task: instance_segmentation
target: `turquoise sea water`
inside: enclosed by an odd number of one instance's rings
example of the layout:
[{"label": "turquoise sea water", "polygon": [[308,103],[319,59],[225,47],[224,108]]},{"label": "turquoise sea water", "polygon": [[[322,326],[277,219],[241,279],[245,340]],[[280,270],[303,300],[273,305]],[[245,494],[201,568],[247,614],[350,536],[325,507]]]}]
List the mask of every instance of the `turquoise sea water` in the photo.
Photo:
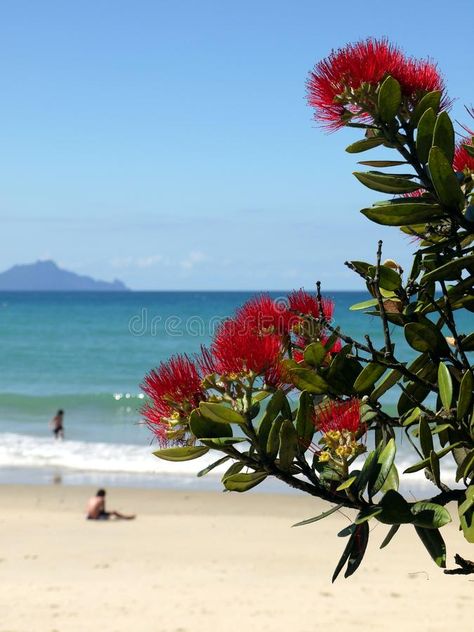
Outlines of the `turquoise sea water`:
[{"label": "turquoise sea water", "polygon": [[[138,477],[159,483],[164,475],[182,475],[186,480],[199,468],[194,461],[183,465],[166,464],[151,456],[151,437],[140,421],[139,409],[143,402],[139,386],[146,372],[174,353],[199,351],[200,345],[209,342],[217,323],[254,294],[249,292],[143,292],[121,293],[2,293],[0,299],[0,480],[22,479],[26,467],[45,472],[55,469],[67,477],[82,480],[96,471],[111,477],[113,473],[130,478]],[[336,303],[335,320],[345,333],[359,339],[368,332],[376,345],[383,345],[378,320],[349,310],[349,306],[368,297],[364,292],[335,292],[328,294]],[[48,422],[59,407],[65,410],[66,442],[53,442]],[[285,292],[272,292],[273,298],[284,297]],[[405,347],[405,359],[409,359],[411,353]]]}]

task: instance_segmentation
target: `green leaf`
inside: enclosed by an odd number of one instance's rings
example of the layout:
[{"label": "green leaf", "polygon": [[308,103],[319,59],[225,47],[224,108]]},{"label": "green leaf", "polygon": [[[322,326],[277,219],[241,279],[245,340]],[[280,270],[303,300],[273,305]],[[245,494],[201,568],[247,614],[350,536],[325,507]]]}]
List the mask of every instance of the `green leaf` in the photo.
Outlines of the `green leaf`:
[{"label": "green leaf", "polygon": [[449,116],[446,111],[442,111],[437,117],[433,134],[433,145],[439,147],[443,152],[450,164],[452,163],[454,157],[455,143],[455,135],[453,125]]},{"label": "green leaf", "polygon": [[462,338],[461,342],[461,346],[464,351],[474,351],[474,333],[472,333]]},{"label": "green leaf", "polygon": [[379,378],[385,373],[387,367],[372,362],[367,364],[358,376],[354,384],[354,390],[360,394],[370,391]]},{"label": "green leaf", "polygon": [[364,185],[369,188],[378,192],[393,194],[400,194],[413,192],[421,188],[420,184],[403,177],[398,177],[395,173],[394,175],[375,172],[353,172],[353,175]]},{"label": "green leaf", "polygon": [[372,264],[362,261],[350,261],[351,267],[352,267],[361,275],[365,278],[368,272],[368,271]]},{"label": "green leaf", "polygon": [[422,412],[420,408],[419,407],[415,407],[410,413],[408,416],[403,419],[402,426],[406,427],[418,422],[422,414]]},{"label": "green leaf", "polygon": [[408,164],[406,161],[388,160],[374,160],[370,161],[358,161],[358,164],[378,168],[397,166]]},{"label": "green leaf", "polygon": [[[412,373],[419,373],[421,370],[426,368],[431,362],[429,354],[424,352],[416,357],[408,366],[408,370]],[[405,382],[409,379],[404,376],[403,381]]]},{"label": "green leaf", "polygon": [[252,401],[252,403],[255,404],[260,402],[264,400],[270,396],[270,392],[266,391],[258,391],[253,394]]},{"label": "green leaf", "polygon": [[318,394],[324,394],[328,392],[329,386],[326,381],[322,377],[311,370],[302,368],[290,369],[290,376],[293,383],[299,390],[305,390],[311,393]]},{"label": "green leaf", "polygon": [[469,477],[471,473],[474,469],[474,450],[470,450],[466,455],[459,463],[456,473],[456,477],[455,478],[457,483],[462,477],[465,481]]},{"label": "green leaf", "polygon": [[416,126],[421,117],[427,110],[431,108],[433,109],[433,113],[437,113],[439,111],[442,92],[440,91],[435,91],[425,94],[416,106],[412,115],[410,123]]},{"label": "green leaf", "polygon": [[428,162],[431,178],[438,197],[442,204],[457,211],[464,206],[465,198],[450,162],[439,147],[433,146],[430,151]]},{"label": "green leaf", "polygon": [[394,369],[392,369],[382,381],[374,390],[371,394],[369,400],[373,403],[377,401],[381,396],[396,384],[399,380],[401,376],[400,372]]},{"label": "green leaf", "polygon": [[362,469],[359,474],[355,486],[355,492],[361,497],[376,467],[376,460],[378,455],[377,450],[369,452],[362,467]]},{"label": "green leaf", "polygon": [[223,447],[232,445],[243,442],[248,441],[248,439],[244,437],[224,437],[220,438],[201,438],[200,441],[202,444],[210,448],[219,450]]},{"label": "green leaf", "polygon": [[277,390],[272,396],[268,403],[264,414],[261,420],[257,431],[259,444],[262,449],[266,450],[268,438],[273,422],[280,413],[283,408],[287,408],[288,404],[286,397],[283,391]]},{"label": "green leaf", "polygon": [[324,345],[320,342],[314,342],[307,346],[304,351],[304,361],[311,366],[315,367],[319,367],[322,363],[327,354],[327,351]]},{"label": "green leaf", "polygon": [[239,461],[235,461],[237,462],[233,462],[223,475],[221,479],[222,483],[224,483],[225,479],[233,475],[238,473],[244,468],[244,464]]},{"label": "green leaf", "polygon": [[421,352],[433,352],[437,350],[447,351],[447,344],[445,338],[435,326],[425,322],[423,323],[407,323],[404,327],[404,331],[405,337],[410,346],[414,349]]},{"label": "green leaf", "polygon": [[354,532],[356,525],[353,523],[344,528],[339,532],[337,534],[338,537],[346,537],[351,536]]},{"label": "green leaf", "polygon": [[306,391],[303,391],[300,396],[298,409],[296,417],[296,430],[298,438],[302,445],[306,448],[311,443],[315,430],[313,418],[314,404],[312,395]]},{"label": "green leaf", "polygon": [[[379,286],[381,290],[385,290],[388,292],[380,292],[390,298],[396,298],[396,296],[393,292],[401,287],[402,280],[399,273],[387,266],[381,265],[379,268]],[[371,266],[368,271],[369,276],[374,279],[376,275],[376,266]]]},{"label": "green leaf", "polygon": [[340,509],[345,505],[339,504],[332,507],[328,510],[322,513],[315,517],[310,518],[299,522],[292,525],[292,527],[304,526],[305,525],[310,524],[325,518],[334,513]]},{"label": "green leaf", "polygon": [[457,419],[460,420],[469,413],[474,387],[474,380],[471,372],[467,370],[463,377],[461,381],[457,406]]},{"label": "green leaf", "polygon": [[441,280],[454,280],[460,278],[462,271],[471,265],[474,265],[474,255],[468,255],[461,258],[453,259],[446,263],[427,273],[421,278],[420,282],[421,286]]},{"label": "green leaf", "polygon": [[446,564],[446,549],[444,541],[438,529],[429,529],[415,526],[416,531],[422,542],[432,558],[438,566],[445,568]]},{"label": "green leaf", "polygon": [[327,339],[324,343],[324,346],[327,351],[330,351],[338,340],[339,340],[339,335],[340,327],[336,327],[336,328]]},{"label": "green leaf", "polygon": [[203,416],[198,410],[193,410],[189,419],[190,428],[195,437],[200,438],[209,438],[232,437],[233,433],[230,424],[216,422]]},{"label": "green leaf", "polygon": [[386,524],[398,524],[411,523],[413,519],[413,515],[409,504],[397,490],[389,490],[384,495],[379,505],[384,509],[377,517],[379,521]]},{"label": "green leaf", "polygon": [[352,345],[348,344],[343,347],[333,358],[325,377],[332,388],[340,394],[352,395],[354,392],[353,385],[358,375],[362,370],[362,366],[356,359],[346,357],[352,350]]},{"label": "green leaf", "polygon": [[403,203],[390,205],[379,205],[362,209],[361,213],[365,215],[368,219],[382,225],[395,226],[403,226],[425,222],[430,222],[441,217],[444,213],[441,207],[435,204],[406,202]]},{"label": "green leaf", "polygon": [[334,571],[331,582],[334,583],[337,577],[344,567],[351,553],[352,549],[354,545],[354,535],[356,528],[362,528],[365,527],[368,529],[367,523],[358,527],[356,527],[353,525],[348,529],[346,530],[348,535],[351,535],[346,545],[339,561]]},{"label": "green leaf", "polygon": [[403,416],[411,411],[416,407],[414,402],[422,403],[431,391],[431,387],[411,382],[406,388],[406,392],[402,393],[397,404],[397,411],[400,416]]},{"label": "green leaf", "polygon": [[394,463],[393,464],[386,479],[381,488],[380,491],[385,493],[390,490],[398,491],[399,485],[399,478],[398,471]]},{"label": "green leaf", "polygon": [[378,516],[382,511],[381,507],[374,506],[370,506],[360,511],[355,520],[354,524],[358,525],[368,521],[372,518]]},{"label": "green leaf", "polygon": [[398,524],[394,524],[396,525],[392,525],[382,543],[380,546],[380,549],[385,548],[390,542],[401,526]]},{"label": "green leaf", "polygon": [[402,97],[400,84],[397,80],[390,76],[387,76],[380,87],[378,95],[378,114],[383,122],[387,123],[391,123],[395,117],[400,106]]},{"label": "green leaf", "polygon": [[376,466],[370,479],[368,492],[370,498],[381,490],[387,479],[393,466],[396,453],[396,446],[395,441],[392,437],[388,442],[386,446],[379,453],[376,460]]},{"label": "green leaf", "polygon": [[211,420],[222,424],[235,423],[241,425],[246,425],[247,422],[243,416],[229,407],[223,404],[208,402],[200,402],[199,409],[203,416]]},{"label": "green leaf", "polygon": [[463,513],[460,517],[460,524],[463,531],[464,536],[467,542],[474,543],[474,507],[471,507]]},{"label": "green leaf", "polygon": [[435,482],[438,487],[441,487],[441,483],[440,460],[436,453],[432,450],[429,457],[430,461],[430,469],[433,476]]},{"label": "green leaf", "polygon": [[202,477],[204,476],[215,468],[224,463],[230,459],[230,456],[224,456],[197,473],[197,477]]},{"label": "green leaf", "polygon": [[378,303],[377,299],[371,299],[361,302],[357,303],[351,306],[350,306],[349,310],[354,311],[362,310],[370,308],[378,305]]},{"label": "green leaf", "polygon": [[470,508],[474,505],[474,485],[470,485],[466,490],[465,495],[465,501],[459,502],[458,511],[460,517]]},{"label": "green leaf", "polygon": [[[367,522],[364,522],[356,527],[352,536],[351,535],[352,545],[346,570],[344,576],[346,579],[356,571],[362,561],[366,551],[369,537],[369,528]],[[337,578],[333,576],[332,582]]]},{"label": "green leaf", "polygon": [[280,428],[280,438],[279,461],[280,468],[285,471],[289,471],[298,450],[298,438],[296,430],[291,420],[285,419]]},{"label": "green leaf", "polygon": [[[404,470],[404,474],[414,473],[431,465],[430,457],[429,454],[426,458],[420,461]],[[436,452],[436,456],[440,459],[447,454],[460,445],[461,445],[459,441]],[[430,452],[431,455],[431,449]]]},{"label": "green leaf", "polygon": [[351,487],[353,483],[357,480],[357,475],[354,475],[349,478],[339,485],[336,489],[336,491],[342,491]]},{"label": "green leaf", "polygon": [[354,153],[360,153],[381,145],[384,144],[385,140],[383,137],[372,137],[370,138],[364,139],[356,142],[350,145],[346,148],[346,152],[353,154]]},{"label": "green leaf", "polygon": [[421,416],[419,423],[419,429],[418,431],[421,450],[425,458],[429,458],[430,454],[433,449],[433,440],[430,427],[428,422],[425,417]]},{"label": "green leaf", "polygon": [[243,473],[233,474],[225,478],[223,482],[226,489],[230,491],[241,492],[247,491],[264,481],[267,476],[266,472],[255,472],[251,473]]},{"label": "green leaf", "polygon": [[393,269],[382,264],[379,268],[379,284],[380,288],[390,291],[398,290],[402,286],[402,281],[401,277],[399,273]]},{"label": "green leaf", "polygon": [[412,523],[418,527],[422,527],[426,529],[439,529],[450,522],[451,522],[451,517],[448,510],[444,507],[435,503],[421,501],[411,505],[411,511],[414,517]]},{"label": "green leaf", "polygon": [[156,451],[152,453],[159,458],[169,461],[185,461],[195,459],[201,457],[210,450],[204,446],[190,446],[188,447],[181,447],[167,448]]},{"label": "green leaf", "polygon": [[440,362],[438,369],[438,381],[439,393],[442,404],[446,411],[450,410],[452,400],[453,392],[453,387],[451,375],[448,368],[444,362]]},{"label": "green leaf", "polygon": [[418,125],[416,141],[416,148],[419,161],[423,164],[427,162],[433,138],[433,133],[436,121],[435,111],[430,107],[424,112],[419,121]]},{"label": "green leaf", "polygon": [[266,453],[271,460],[275,459],[278,453],[280,442],[280,429],[284,419],[280,416],[273,421],[268,436],[266,447]]}]

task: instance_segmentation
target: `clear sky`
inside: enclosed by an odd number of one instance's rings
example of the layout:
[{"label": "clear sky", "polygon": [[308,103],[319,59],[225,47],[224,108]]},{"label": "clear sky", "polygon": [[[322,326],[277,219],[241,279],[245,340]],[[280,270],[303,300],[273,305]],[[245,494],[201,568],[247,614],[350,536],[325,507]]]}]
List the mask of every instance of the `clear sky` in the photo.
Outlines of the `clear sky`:
[{"label": "clear sky", "polygon": [[356,157],[344,153],[344,147],[359,137],[352,129],[328,135],[315,126],[304,98],[307,72],[332,49],[367,36],[387,36],[411,55],[434,58],[445,76],[457,120],[466,121],[462,105],[471,103],[473,0],[414,2],[271,0],[29,0],[0,0],[0,203],[1,228],[0,269],[48,257],[77,272],[109,280],[119,277],[134,289],[276,289],[311,286],[320,278],[327,289],[348,289],[358,282],[342,263],[346,258],[367,259],[375,252],[378,235],[385,239],[385,254],[404,263],[413,246],[394,229],[381,230],[357,212],[379,196],[355,182]]}]

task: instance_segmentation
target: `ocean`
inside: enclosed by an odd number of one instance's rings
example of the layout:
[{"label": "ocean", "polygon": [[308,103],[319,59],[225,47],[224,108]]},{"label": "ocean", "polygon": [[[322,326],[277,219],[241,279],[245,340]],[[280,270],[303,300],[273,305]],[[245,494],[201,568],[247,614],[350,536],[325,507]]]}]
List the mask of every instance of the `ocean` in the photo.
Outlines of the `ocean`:
[{"label": "ocean", "polygon": [[[151,454],[155,448],[149,431],[140,421],[140,409],[144,402],[140,384],[146,372],[173,354],[198,352],[201,345],[209,343],[216,325],[255,293],[249,292],[146,292],[106,293],[0,292],[0,483],[25,482],[52,482],[69,484],[159,486],[219,489],[218,472],[198,480],[194,475],[215,457],[208,455],[202,459],[183,463],[171,463],[160,460]],[[335,302],[335,321],[345,333],[362,340],[365,333],[369,333],[375,345],[384,345],[378,319],[349,310],[350,305],[367,299],[365,292],[333,292],[328,294]],[[65,410],[65,441],[54,441],[48,423],[59,407]],[[394,328],[394,338],[403,348],[402,358],[408,360],[414,355],[401,339],[399,329]],[[409,445],[403,444],[399,457],[401,467],[416,459],[408,453]],[[265,485],[264,489],[287,491],[278,483]],[[392,407],[396,401],[396,395],[391,395],[386,403]],[[270,292],[274,298],[284,297],[286,292]],[[411,475],[420,484],[422,475]],[[465,315],[467,329],[469,315]]]}]

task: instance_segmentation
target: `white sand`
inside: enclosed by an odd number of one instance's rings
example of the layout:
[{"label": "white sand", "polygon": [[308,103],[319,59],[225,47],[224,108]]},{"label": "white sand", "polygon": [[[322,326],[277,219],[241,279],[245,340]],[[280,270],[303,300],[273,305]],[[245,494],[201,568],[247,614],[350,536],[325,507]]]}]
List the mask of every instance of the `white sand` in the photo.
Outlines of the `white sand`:
[{"label": "white sand", "polygon": [[[0,632],[239,632],[243,630],[307,632],[329,628],[337,632],[346,630],[423,631],[445,630],[447,625],[471,629],[474,576],[445,576],[432,562],[411,527],[403,527],[388,549],[377,550],[388,528],[373,521],[368,553],[356,575],[346,581],[341,575],[333,586],[329,580],[346,541],[335,535],[349,520],[337,513],[320,523],[291,530],[290,525],[296,521],[317,514],[323,506],[310,498],[288,495],[200,493],[109,488],[108,508],[139,513],[136,522],[93,522],[84,520],[83,508],[93,489],[80,487],[0,486],[2,500],[0,570]],[[474,551],[451,524],[443,531],[450,547],[450,563],[455,552],[472,559]]]}]

